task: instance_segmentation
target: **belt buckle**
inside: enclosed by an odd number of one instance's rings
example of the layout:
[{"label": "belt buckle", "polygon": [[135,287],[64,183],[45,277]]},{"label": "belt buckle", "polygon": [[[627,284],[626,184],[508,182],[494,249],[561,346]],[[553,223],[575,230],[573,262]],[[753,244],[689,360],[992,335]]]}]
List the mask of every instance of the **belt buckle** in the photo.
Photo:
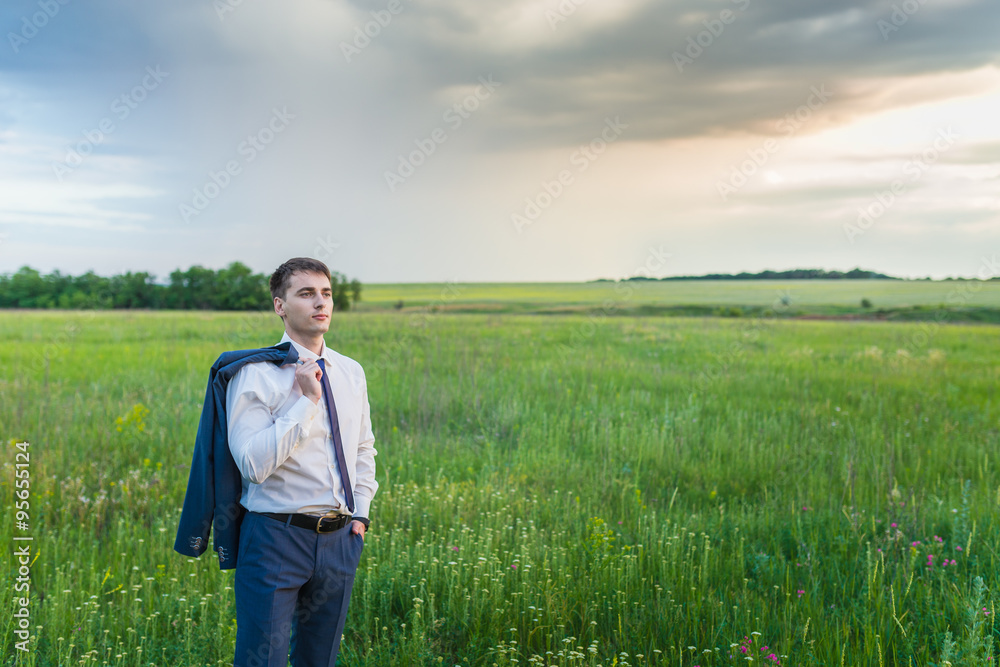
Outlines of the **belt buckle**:
[{"label": "belt buckle", "polygon": [[316,532],[321,534],[333,532],[339,528],[340,526],[333,527],[328,530],[321,530],[323,520],[327,519],[335,524],[339,521],[339,517],[320,517],[317,522],[316,527]]}]

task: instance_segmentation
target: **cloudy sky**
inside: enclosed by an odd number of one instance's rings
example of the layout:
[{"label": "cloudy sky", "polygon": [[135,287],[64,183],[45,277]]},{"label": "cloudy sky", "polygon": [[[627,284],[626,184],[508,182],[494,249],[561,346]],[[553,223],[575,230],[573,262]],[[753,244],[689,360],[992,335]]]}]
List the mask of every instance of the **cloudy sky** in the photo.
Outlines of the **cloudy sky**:
[{"label": "cloudy sky", "polygon": [[843,270],[859,266],[902,276],[975,275],[1000,245],[1000,9],[995,0],[716,0],[416,0],[170,1],[5,0],[0,12],[0,274],[27,264],[43,271],[112,273],[143,269],[161,275],[195,264],[219,268],[237,259],[266,272],[290,256],[311,255],[364,282],[584,280],[627,277],[646,267],[655,275],[814,267]]}]

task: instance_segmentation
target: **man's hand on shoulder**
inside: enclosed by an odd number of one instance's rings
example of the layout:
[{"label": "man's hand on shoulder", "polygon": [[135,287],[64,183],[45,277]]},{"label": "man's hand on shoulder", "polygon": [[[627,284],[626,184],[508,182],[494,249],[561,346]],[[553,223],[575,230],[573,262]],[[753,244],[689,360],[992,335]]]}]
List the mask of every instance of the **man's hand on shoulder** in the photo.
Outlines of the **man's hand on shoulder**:
[{"label": "man's hand on shoulder", "polygon": [[322,396],[322,386],[321,384],[322,372],[316,360],[305,360],[296,367],[295,376],[295,380],[300,389],[302,394],[317,404]]}]

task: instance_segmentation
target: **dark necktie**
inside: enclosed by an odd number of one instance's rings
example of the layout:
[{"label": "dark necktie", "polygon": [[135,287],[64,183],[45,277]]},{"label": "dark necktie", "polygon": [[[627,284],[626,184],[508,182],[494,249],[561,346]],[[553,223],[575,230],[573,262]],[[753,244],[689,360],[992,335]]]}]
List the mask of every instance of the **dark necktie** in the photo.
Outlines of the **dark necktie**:
[{"label": "dark necktie", "polygon": [[325,360],[321,358],[316,360],[322,371],[322,377],[321,381],[323,394],[327,408],[341,482],[344,490],[349,511],[353,514],[355,507],[353,493],[349,477],[339,426],[339,422],[330,383],[325,367]]}]

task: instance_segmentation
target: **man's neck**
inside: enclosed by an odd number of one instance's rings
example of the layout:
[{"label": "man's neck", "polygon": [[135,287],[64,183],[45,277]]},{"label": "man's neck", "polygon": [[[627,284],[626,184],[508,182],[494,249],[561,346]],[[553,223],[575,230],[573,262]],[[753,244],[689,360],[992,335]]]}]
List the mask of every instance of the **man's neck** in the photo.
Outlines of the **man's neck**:
[{"label": "man's neck", "polygon": [[318,356],[321,356],[324,348],[324,340],[322,335],[308,338],[301,336],[300,334],[291,332],[286,329],[286,335],[294,342],[304,347]]}]

